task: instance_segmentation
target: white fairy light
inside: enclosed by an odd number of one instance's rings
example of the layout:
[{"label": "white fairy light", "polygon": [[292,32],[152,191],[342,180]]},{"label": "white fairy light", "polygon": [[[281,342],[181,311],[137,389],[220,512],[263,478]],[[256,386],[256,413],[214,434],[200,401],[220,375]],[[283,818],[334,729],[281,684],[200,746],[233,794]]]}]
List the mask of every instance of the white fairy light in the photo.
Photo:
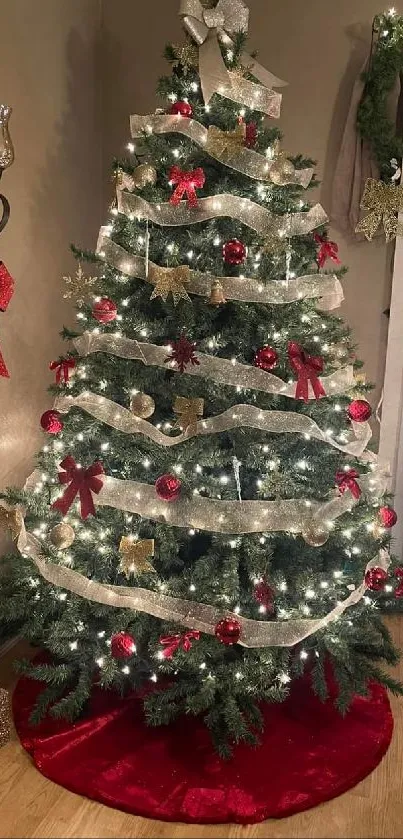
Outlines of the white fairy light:
[{"label": "white fairy light", "polygon": [[76,650],[78,646],[78,642],[76,641],[74,641],[69,643],[69,646],[72,651]]},{"label": "white fairy light", "polygon": [[102,668],[104,664],[104,658],[102,657],[100,657],[95,659],[95,663],[99,666],[98,667]]},{"label": "white fairy light", "polygon": [[122,667],[122,673],[126,675],[128,675],[130,672],[130,668],[126,665]]},{"label": "white fairy light", "polygon": [[303,660],[306,660],[308,658],[308,654],[306,650],[301,650],[300,654],[300,658]]},{"label": "white fairy light", "polygon": [[127,144],[127,148],[130,153],[134,153],[135,149],[134,143],[130,142]]},{"label": "white fairy light", "polygon": [[193,592],[196,591],[196,586],[193,584],[192,583],[189,587],[189,591]]}]

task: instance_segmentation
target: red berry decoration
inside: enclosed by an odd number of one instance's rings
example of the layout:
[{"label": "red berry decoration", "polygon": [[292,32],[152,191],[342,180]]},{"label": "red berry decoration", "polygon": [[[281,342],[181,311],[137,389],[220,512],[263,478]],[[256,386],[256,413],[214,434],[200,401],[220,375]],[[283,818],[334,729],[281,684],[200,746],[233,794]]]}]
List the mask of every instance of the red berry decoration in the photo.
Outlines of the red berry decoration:
[{"label": "red berry decoration", "polygon": [[245,246],[242,242],[237,239],[233,239],[225,243],[223,247],[223,258],[225,262],[230,265],[239,265],[244,263],[247,254],[247,250]]},{"label": "red berry decoration", "polygon": [[158,478],[155,484],[156,493],[160,499],[169,502],[177,501],[181,493],[182,483],[175,475],[169,474],[165,474]]},{"label": "red berry decoration", "polygon": [[180,100],[173,103],[170,109],[170,115],[181,115],[182,117],[191,118],[193,113],[192,107],[189,103],[185,101]]},{"label": "red berry decoration", "polygon": [[383,569],[379,567],[374,567],[369,570],[365,575],[365,581],[367,588],[373,591],[382,591],[388,578],[387,572]]},{"label": "red berry decoration", "polygon": [[61,419],[60,413],[55,410],[48,410],[41,415],[40,423],[43,430],[51,434],[57,434],[63,430],[64,424]]},{"label": "red berry decoration", "polygon": [[185,332],[182,332],[178,341],[173,342],[171,355],[169,355],[165,360],[165,364],[172,360],[176,362],[179,371],[183,373],[189,363],[193,366],[199,366],[200,362],[195,354],[196,344],[195,342],[190,342],[186,337]]},{"label": "red berry decoration", "polygon": [[364,422],[368,421],[372,414],[372,410],[370,404],[365,400],[358,399],[353,401],[350,405],[347,410],[348,415],[350,419],[356,422]]},{"label": "red berry decoration", "polygon": [[92,311],[92,315],[98,322],[103,323],[108,323],[115,320],[117,316],[117,309],[116,305],[113,301],[108,298],[101,298],[99,301],[95,302]]},{"label": "red berry decoration", "polygon": [[274,610],[274,606],[275,590],[264,580],[263,580],[255,584],[253,593],[254,599],[261,605],[265,607],[265,609]]},{"label": "red berry decoration", "polygon": [[254,365],[266,371],[271,370],[277,365],[278,361],[278,353],[272,348],[267,346],[258,350],[255,355],[254,360]]},{"label": "red berry decoration", "polygon": [[219,641],[225,645],[235,645],[239,640],[241,632],[241,625],[238,620],[231,618],[225,618],[218,622],[215,628],[215,634]]},{"label": "red berry decoration", "polygon": [[131,657],[136,651],[135,639],[128,633],[123,631],[113,635],[111,639],[111,653],[114,658],[119,660]]},{"label": "red berry decoration", "polygon": [[246,123],[245,134],[245,146],[248,148],[254,148],[256,144],[257,140],[257,124],[254,122]]},{"label": "red berry decoration", "polygon": [[378,514],[381,525],[386,528],[392,528],[397,522],[397,513],[392,507],[388,506],[384,506],[379,509]]}]

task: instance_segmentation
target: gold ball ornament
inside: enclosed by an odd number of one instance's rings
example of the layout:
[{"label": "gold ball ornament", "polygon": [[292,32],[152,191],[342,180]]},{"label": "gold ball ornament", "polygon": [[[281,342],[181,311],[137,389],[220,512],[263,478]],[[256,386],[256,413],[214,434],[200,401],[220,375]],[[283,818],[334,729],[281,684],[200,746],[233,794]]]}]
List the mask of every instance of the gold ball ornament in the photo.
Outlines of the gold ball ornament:
[{"label": "gold ball ornament", "polygon": [[320,525],[320,523],[315,523],[311,522],[306,525],[306,527],[301,531],[301,535],[307,544],[313,547],[321,547],[328,541],[329,537],[329,530],[324,526]]},{"label": "gold ball ornament", "polygon": [[50,533],[50,539],[53,545],[59,550],[66,550],[72,545],[75,539],[75,532],[71,525],[63,522],[53,527]]},{"label": "gold ball ornament", "polygon": [[155,186],[157,179],[157,171],[151,164],[145,163],[139,165],[134,171],[132,175],[133,183],[135,188],[140,189],[144,188],[148,185]]},{"label": "gold ball ornament", "polygon": [[275,160],[270,168],[269,175],[270,180],[275,184],[280,186],[288,184],[296,171],[292,162],[280,155],[279,160]]},{"label": "gold ball ornament", "polygon": [[130,403],[130,409],[133,414],[138,417],[145,419],[149,418],[153,414],[155,410],[155,404],[154,400],[150,396],[143,392],[139,392],[131,398]]}]

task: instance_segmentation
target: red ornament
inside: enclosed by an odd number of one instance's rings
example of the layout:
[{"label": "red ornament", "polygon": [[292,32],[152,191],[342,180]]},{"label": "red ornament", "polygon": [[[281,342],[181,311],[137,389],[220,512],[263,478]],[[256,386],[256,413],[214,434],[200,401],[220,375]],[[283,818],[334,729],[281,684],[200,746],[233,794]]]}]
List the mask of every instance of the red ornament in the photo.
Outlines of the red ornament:
[{"label": "red ornament", "polygon": [[193,108],[189,103],[185,101],[180,100],[173,103],[170,109],[170,115],[180,115],[186,118],[191,118],[193,113]]},{"label": "red ornament", "polygon": [[197,207],[198,203],[196,192],[196,188],[199,189],[203,187],[205,183],[205,173],[201,167],[190,171],[184,171],[177,166],[172,166],[169,172],[169,182],[176,187],[170,199],[170,203],[177,206],[186,194],[189,207],[193,208]]},{"label": "red ornament", "polygon": [[156,480],[155,485],[156,493],[160,499],[169,502],[177,501],[181,493],[182,483],[175,475],[170,474],[166,474],[161,476]]},{"label": "red ornament", "polygon": [[159,640],[161,645],[165,647],[161,655],[166,659],[172,659],[175,652],[180,648],[187,652],[192,648],[192,641],[200,639],[200,631],[196,630],[189,630],[181,634],[166,636],[161,636]]},{"label": "red ornament", "polygon": [[323,370],[323,359],[318,356],[309,356],[301,346],[296,342],[289,342],[288,347],[288,354],[290,366],[298,374],[298,380],[296,386],[295,398],[304,400],[306,403],[309,399],[309,384],[310,382],[314,396],[317,399],[327,395],[318,376]]},{"label": "red ornament", "polygon": [[388,578],[387,572],[382,568],[378,567],[374,567],[367,571],[365,575],[365,583],[368,589],[375,591],[382,591]]},{"label": "red ornament", "polygon": [[346,471],[339,471],[336,473],[335,480],[341,494],[344,494],[348,490],[352,493],[353,497],[357,500],[361,497],[361,489],[356,479],[359,478],[359,473],[353,469]]},{"label": "red ornament", "polygon": [[10,378],[9,377],[9,373],[5,363],[2,355],[0,350],[0,377]]},{"label": "red ornament", "polygon": [[215,634],[220,642],[227,646],[236,644],[239,640],[241,632],[241,625],[239,621],[234,618],[228,618],[223,619],[218,622],[215,628]]},{"label": "red ornament", "polygon": [[394,593],[396,597],[401,598],[399,597],[403,597],[403,567],[399,567],[395,569],[395,575],[398,580],[399,581]]},{"label": "red ornament", "polygon": [[369,403],[366,400],[358,399],[353,401],[350,405],[347,410],[348,415],[350,419],[356,422],[364,422],[368,421],[372,413],[372,409]]},{"label": "red ornament", "polygon": [[5,312],[12,298],[14,291],[14,281],[11,275],[3,262],[0,261],[0,311]]},{"label": "red ornament", "polygon": [[317,233],[314,233],[315,242],[320,246],[317,256],[317,261],[319,268],[323,268],[327,260],[330,259],[336,264],[342,264],[338,256],[338,247],[337,243],[328,240],[323,236]]},{"label": "red ornament", "polygon": [[114,658],[120,660],[130,658],[136,651],[135,639],[128,633],[123,631],[113,635],[111,639],[111,653]]},{"label": "red ornament", "polygon": [[247,254],[247,250],[245,246],[242,242],[237,239],[232,239],[224,244],[223,249],[223,256],[224,262],[230,265],[239,265],[244,263]]},{"label": "red ornament", "polygon": [[392,528],[397,522],[398,517],[396,511],[392,507],[388,506],[384,506],[379,509],[378,514],[380,521],[381,525],[386,528]]},{"label": "red ornament", "polygon": [[49,369],[52,371],[56,371],[56,385],[62,382],[67,383],[69,379],[70,372],[76,367],[76,363],[74,358],[69,358],[67,359],[62,359],[59,361],[54,361],[49,364]]},{"label": "red ornament", "polygon": [[101,476],[105,473],[102,464],[98,461],[86,469],[76,463],[73,457],[69,455],[59,464],[64,471],[58,474],[60,484],[68,484],[64,494],[52,504],[52,508],[58,510],[64,516],[66,515],[78,493],[81,507],[80,514],[82,519],[86,519],[90,515],[95,516],[95,509],[92,496],[92,493],[99,494],[103,486],[103,480]]},{"label": "red ornament", "polygon": [[98,322],[103,323],[108,323],[115,320],[117,315],[117,309],[116,305],[113,301],[108,298],[101,298],[99,301],[95,302],[92,311],[92,315]]},{"label": "red ornament", "polygon": [[165,364],[171,360],[175,361],[180,372],[183,373],[188,364],[199,366],[200,362],[195,354],[196,343],[188,341],[184,332],[182,332],[178,341],[177,341],[172,344],[172,353],[165,360]]},{"label": "red ornament", "polygon": [[275,590],[264,580],[263,580],[255,584],[253,594],[255,600],[267,609],[274,611],[274,606]]},{"label": "red ornament", "polygon": [[254,360],[254,365],[266,371],[271,370],[277,365],[278,361],[278,353],[272,348],[267,346],[258,350],[255,355]]},{"label": "red ornament", "polygon": [[63,430],[64,424],[61,419],[60,413],[55,410],[48,410],[41,415],[40,423],[43,430],[51,434],[57,434]]},{"label": "red ornament", "polygon": [[245,146],[248,148],[254,148],[256,144],[257,140],[257,124],[254,122],[246,123],[245,134]]}]

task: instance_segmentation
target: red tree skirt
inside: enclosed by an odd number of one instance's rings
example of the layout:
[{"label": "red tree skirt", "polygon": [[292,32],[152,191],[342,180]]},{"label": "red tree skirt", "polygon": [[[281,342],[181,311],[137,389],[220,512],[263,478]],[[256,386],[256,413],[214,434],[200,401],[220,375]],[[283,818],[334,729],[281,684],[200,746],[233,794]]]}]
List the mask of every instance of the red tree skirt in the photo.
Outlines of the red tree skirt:
[{"label": "red tree skirt", "polygon": [[167,727],[150,728],[145,725],[141,700],[133,694],[122,699],[114,693],[95,689],[86,715],[74,724],[49,718],[35,728],[29,725],[28,718],[40,685],[24,678],[18,682],[13,699],[15,724],[23,746],[31,755],[40,772],[53,781],[72,791],[129,813],[157,819],[193,823],[258,822],[270,817],[283,817],[312,807],[348,790],[369,774],[381,760],[391,741],[393,720],[387,694],[379,685],[372,685],[369,698],[357,697],[345,718],[341,717],[329,701],[323,704],[312,693],[308,676],[295,684],[287,701],[280,705],[264,706],[265,728],[260,748],[252,749],[244,745],[236,747],[233,760],[221,762],[213,750],[208,732],[199,719],[184,717]]}]

